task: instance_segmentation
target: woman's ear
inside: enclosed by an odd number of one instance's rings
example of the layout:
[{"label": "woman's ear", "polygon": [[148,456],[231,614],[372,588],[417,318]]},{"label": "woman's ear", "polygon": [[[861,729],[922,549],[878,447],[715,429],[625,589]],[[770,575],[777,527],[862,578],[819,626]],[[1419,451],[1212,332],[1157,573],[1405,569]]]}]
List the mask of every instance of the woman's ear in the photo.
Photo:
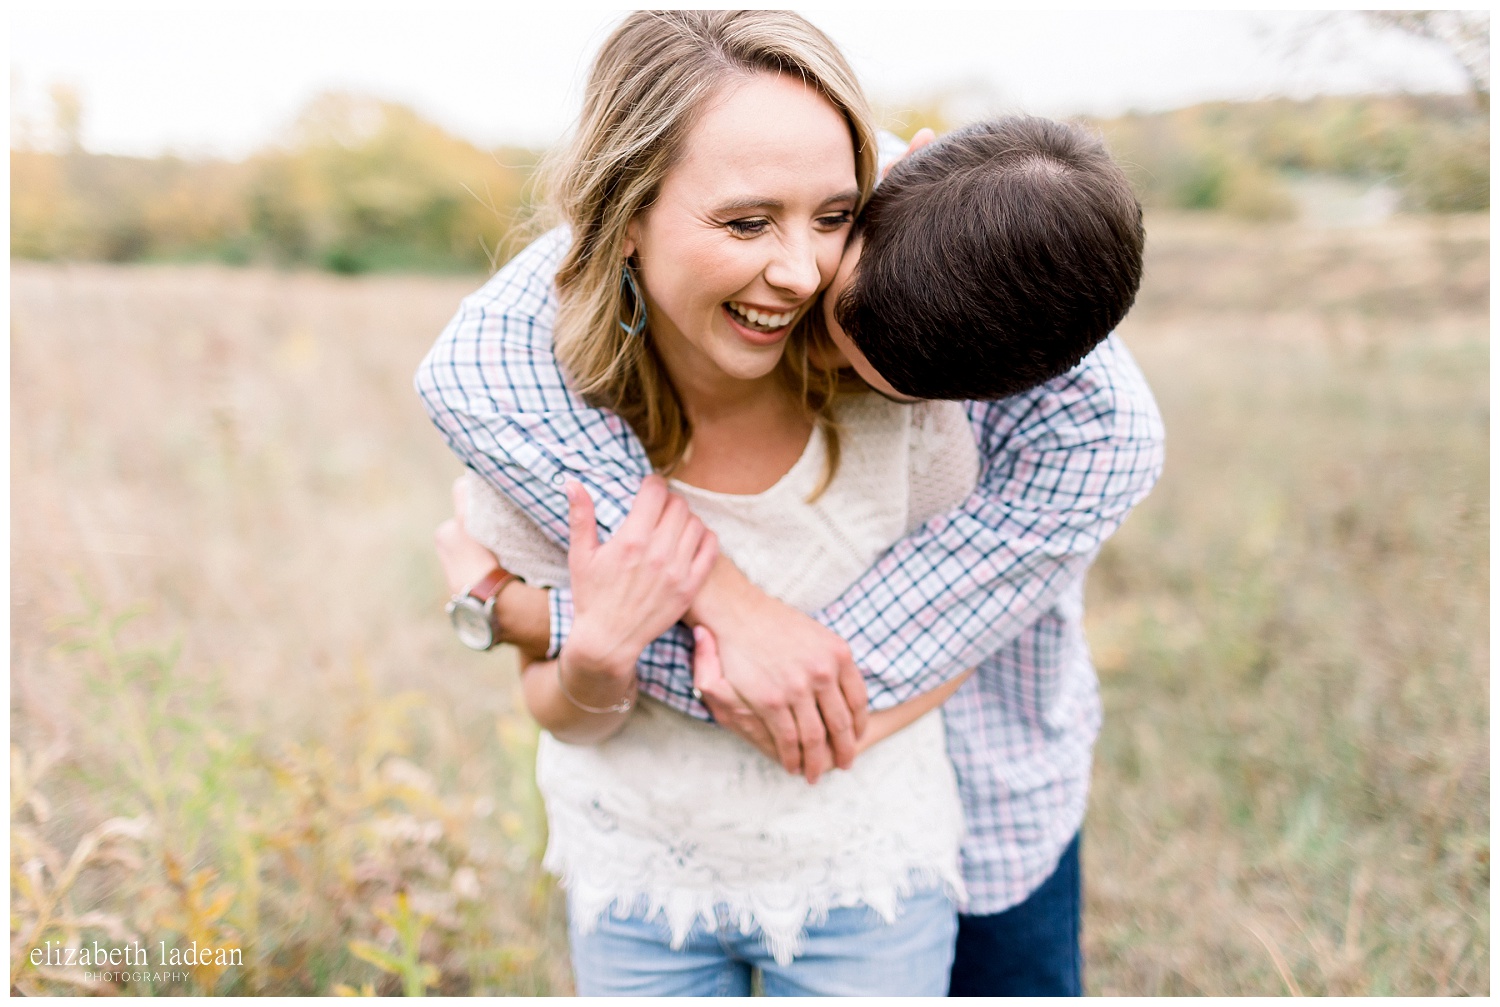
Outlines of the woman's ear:
[{"label": "woman's ear", "polygon": [[639,216],[631,219],[625,231],[624,257],[628,260],[635,255],[639,236]]}]

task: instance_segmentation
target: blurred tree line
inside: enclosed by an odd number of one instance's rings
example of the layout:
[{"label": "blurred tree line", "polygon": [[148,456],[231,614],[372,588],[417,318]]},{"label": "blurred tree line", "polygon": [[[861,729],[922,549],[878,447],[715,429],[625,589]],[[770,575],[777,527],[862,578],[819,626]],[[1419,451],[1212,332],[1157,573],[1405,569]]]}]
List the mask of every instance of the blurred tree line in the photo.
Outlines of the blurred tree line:
[{"label": "blurred tree line", "polygon": [[74,94],[54,88],[55,134],[47,144],[21,144],[12,150],[11,250],[15,257],[117,261],[215,259],[235,264],[255,262],[315,266],[349,274],[373,269],[468,270],[487,268],[509,256],[516,224],[525,218],[535,152],[512,149],[482,150],[428,122],[404,105],[336,92],[313,99],[281,141],[240,162],[103,155],[84,152],[77,140],[81,112]]},{"label": "blurred tree line", "polygon": [[1189,210],[1220,210],[1248,219],[1286,218],[1296,212],[1286,184],[1299,176],[1330,175],[1369,185],[1384,183],[1398,190],[1406,211],[1448,213],[1489,209],[1489,115],[1467,96],[1405,96],[1381,97],[1326,97],[1301,101],[1283,99],[1246,103],[1214,102],[1154,115],[1129,115],[1095,123],[1132,176],[1147,205]]},{"label": "blurred tree line", "polygon": [[[1467,94],[1332,97],[1208,103],[1163,113],[1136,113],[1092,122],[1127,169],[1144,202],[1150,207],[1197,211],[1218,211],[1253,220],[1288,218],[1299,212],[1292,190],[1301,178],[1338,178],[1366,189],[1383,186],[1395,191],[1405,212],[1479,212],[1489,208],[1489,12],[1484,10],[1329,11],[1302,26],[1291,41],[1294,52],[1358,27],[1420,40],[1445,55],[1466,81]],[[974,106],[995,106],[994,94],[951,92],[885,116],[910,133],[925,125],[940,132],[974,117]],[[1354,51],[1368,43],[1359,38]]]},{"label": "blurred tree line", "polygon": [[[479,270],[505,260],[524,238],[537,152],[512,149],[482,150],[428,122],[406,106],[347,94],[326,94],[312,101],[281,141],[241,162],[89,154],[77,141],[82,109],[71,91],[54,89],[55,129],[47,142],[20,142],[12,150],[11,250],[16,258],[134,261],[206,259],[320,267],[349,274],[374,269]],[[1283,219],[1296,213],[1288,184],[1300,176],[1331,176],[1397,188],[1408,212],[1484,211],[1489,205],[1489,118],[1477,102],[1462,96],[1372,96],[1204,104],[1165,113],[1135,114],[1095,122],[1151,207],[1228,213],[1247,219]],[[939,101],[885,117],[900,132],[954,126]]]},{"label": "blurred tree line", "polygon": [[[1489,118],[1486,92],[1482,105],[1474,95],[1421,95],[1322,97],[1308,100],[1276,99],[1248,102],[1210,102],[1161,113],[1133,113],[1113,118],[1084,120],[1103,135],[1112,153],[1122,162],[1147,208],[1221,212],[1249,220],[1287,219],[1298,211],[1290,190],[1299,178],[1332,176],[1363,186],[1388,185],[1399,193],[1403,211],[1417,213],[1479,212],[1489,208]],[[927,126],[941,133],[974,116],[972,112],[952,110],[993,100],[986,95],[938,95],[915,105],[886,109],[882,117],[894,131],[908,136]]]}]

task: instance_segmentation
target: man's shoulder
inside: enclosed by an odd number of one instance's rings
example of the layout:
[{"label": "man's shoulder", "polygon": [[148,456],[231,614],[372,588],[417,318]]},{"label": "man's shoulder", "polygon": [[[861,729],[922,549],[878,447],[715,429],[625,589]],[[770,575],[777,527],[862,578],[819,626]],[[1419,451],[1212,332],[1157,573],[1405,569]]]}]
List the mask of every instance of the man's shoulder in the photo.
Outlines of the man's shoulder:
[{"label": "man's shoulder", "polygon": [[1150,387],[1131,353],[1117,335],[1111,334],[1071,370],[1030,390],[995,402],[970,404],[970,416],[986,433],[1059,447],[1106,442],[1160,443],[1164,437],[1160,413]]},{"label": "man's shoulder", "polygon": [[566,227],[557,227],[541,235],[507,262],[479,289],[463,300],[464,309],[513,313],[530,317],[555,308],[555,275],[570,245],[570,234]]},{"label": "man's shoulder", "polygon": [[1114,418],[1118,434],[1135,439],[1161,439],[1161,418],[1155,398],[1145,377],[1134,357],[1119,336],[1112,333],[1072,371],[1058,379],[1061,387],[1076,389],[1076,394],[1088,399]]},{"label": "man's shoulder", "polygon": [[467,296],[417,368],[415,387],[435,420],[453,411],[510,413],[574,407],[552,350],[552,329],[556,313],[555,275],[571,241],[566,229],[558,228],[541,236],[513,258],[476,292]]}]

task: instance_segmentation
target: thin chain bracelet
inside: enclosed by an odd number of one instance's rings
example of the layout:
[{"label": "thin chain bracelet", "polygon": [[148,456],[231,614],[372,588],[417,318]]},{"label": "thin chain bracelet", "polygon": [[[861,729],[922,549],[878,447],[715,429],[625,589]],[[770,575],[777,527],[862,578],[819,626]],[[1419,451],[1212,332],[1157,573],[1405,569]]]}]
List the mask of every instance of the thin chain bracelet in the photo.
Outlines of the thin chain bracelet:
[{"label": "thin chain bracelet", "polygon": [[625,713],[630,711],[634,704],[634,695],[628,694],[618,702],[608,707],[594,707],[583,703],[576,699],[568,690],[563,680],[561,654],[556,662],[556,675],[559,688],[566,699],[576,707],[584,712],[597,715]]}]

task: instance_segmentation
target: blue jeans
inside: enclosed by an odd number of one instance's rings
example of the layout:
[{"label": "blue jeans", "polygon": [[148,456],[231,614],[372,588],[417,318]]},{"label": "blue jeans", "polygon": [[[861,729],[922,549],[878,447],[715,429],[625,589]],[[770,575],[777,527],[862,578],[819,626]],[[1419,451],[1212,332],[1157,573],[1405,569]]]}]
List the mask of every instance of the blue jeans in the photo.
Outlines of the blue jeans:
[{"label": "blue jeans", "polygon": [[646,922],[639,911],[623,919],[608,913],[589,934],[580,934],[570,921],[570,939],[577,992],[582,996],[750,996],[752,970],[759,970],[766,996],[829,996],[868,995],[942,996],[947,989],[957,924],[953,902],[939,890],[916,893],[901,903],[895,923],[889,924],[867,907],[833,909],[824,923],[807,927],[803,951],[788,966],[779,965],[765,949],[758,929],[747,936],[724,914],[713,929],[696,922],[682,949],[670,949],[668,928],[662,916]]},{"label": "blue jeans", "polygon": [[1075,835],[1052,875],[1023,902],[1003,912],[986,916],[960,916],[956,951],[949,991],[949,996],[1081,996],[1083,992],[1083,967],[1080,940],[1081,891],[1080,838]]}]

